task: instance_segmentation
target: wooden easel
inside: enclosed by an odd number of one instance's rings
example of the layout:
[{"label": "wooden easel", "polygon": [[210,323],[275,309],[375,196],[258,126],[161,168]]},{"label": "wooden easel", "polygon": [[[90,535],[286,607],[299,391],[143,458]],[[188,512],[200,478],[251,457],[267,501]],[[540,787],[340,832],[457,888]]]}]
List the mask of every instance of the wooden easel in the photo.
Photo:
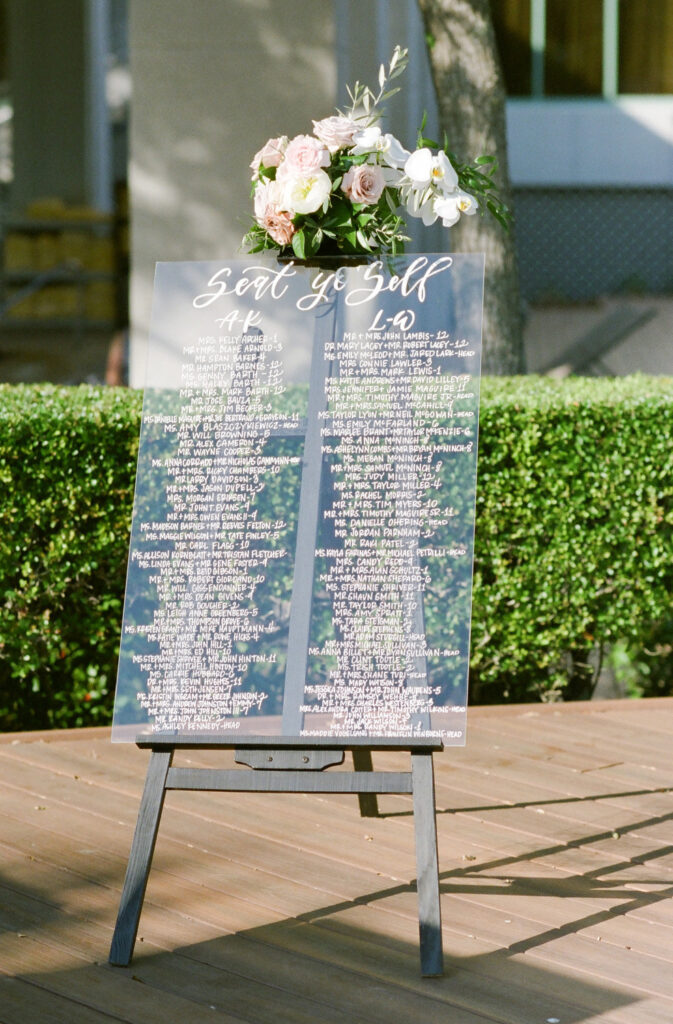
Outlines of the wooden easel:
[{"label": "wooden easel", "polygon": [[[252,737],[226,743],[220,737],[198,734],[178,738],[158,735],[138,739],[138,746],[152,750],[131,850],[109,960],[112,965],[127,966],[131,960],[166,791],[171,790],[300,793],[358,793],[362,816],[377,816],[376,794],[412,793],[415,830],[421,973],[427,977],[441,975],[443,970],[433,769],[432,755],[443,748],[441,741],[411,740],[316,740]],[[205,769],[171,766],[176,749],[235,749],[235,760],[253,769]],[[409,750],[411,757],[411,772],[373,772],[371,750]],[[343,763],[346,750],[352,752],[355,771],[326,772],[326,768]]]},{"label": "wooden easel", "polygon": [[[378,816],[377,794],[412,794],[415,829],[421,970],[422,976],[441,976],[443,969],[432,753],[443,750],[442,741],[424,738],[391,738],[300,737],[303,717],[300,710],[306,677],[323,457],[320,432],[321,414],[326,408],[323,343],[337,325],[317,321],[313,348],[303,460],[282,721],[282,736],[223,738],[230,734],[182,733],[159,733],[137,737],[137,746],[152,751],[110,952],[110,964],[126,967],[131,960],[166,791],[183,790],[242,792],[358,793],[361,816]],[[236,761],[253,769],[202,769],[171,766],[176,749],[234,749]],[[407,772],[374,772],[372,750],[409,751],[412,769]],[[354,771],[325,772],[326,768],[342,764],[347,750],[352,753]],[[423,631],[422,604],[419,600],[413,631]],[[252,333],[249,344],[259,352],[257,341]],[[427,728],[429,721],[415,724]]]}]

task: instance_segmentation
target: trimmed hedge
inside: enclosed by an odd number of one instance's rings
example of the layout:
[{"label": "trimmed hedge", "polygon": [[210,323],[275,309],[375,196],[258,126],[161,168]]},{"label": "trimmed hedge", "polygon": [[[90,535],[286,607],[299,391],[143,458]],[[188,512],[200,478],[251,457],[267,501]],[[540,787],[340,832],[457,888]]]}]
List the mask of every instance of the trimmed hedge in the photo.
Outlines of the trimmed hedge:
[{"label": "trimmed hedge", "polygon": [[[660,631],[673,617],[673,381],[665,378],[575,379],[562,381],[525,377],[483,380],[482,389],[470,697],[472,703],[586,698],[590,696],[600,652],[613,643],[643,651],[652,636],[659,635],[662,666],[651,674],[653,692],[661,692],[661,679],[670,679],[670,645]],[[142,395],[128,390],[0,385],[0,731],[105,723],[110,719],[114,688]]]},{"label": "trimmed hedge", "polygon": [[123,390],[82,387],[73,388],[46,386],[0,386],[0,731],[101,724],[109,722],[113,700],[141,408],[141,395]]},{"label": "trimmed hedge", "polygon": [[[590,698],[602,653],[617,641],[643,649],[657,624],[671,618],[673,603],[673,379],[637,377],[610,379],[509,378],[485,381],[482,389],[470,698],[476,703]],[[652,693],[659,693],[654,672]],[[671,672],[662,664],[659,675]]]}]

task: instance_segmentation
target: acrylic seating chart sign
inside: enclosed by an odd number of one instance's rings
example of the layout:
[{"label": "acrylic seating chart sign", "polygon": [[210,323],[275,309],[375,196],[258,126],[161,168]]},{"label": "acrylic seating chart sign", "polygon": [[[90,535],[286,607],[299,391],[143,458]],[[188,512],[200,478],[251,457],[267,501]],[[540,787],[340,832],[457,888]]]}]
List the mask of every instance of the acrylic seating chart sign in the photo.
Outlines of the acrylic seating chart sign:
[{"label": "acrylic seating chart sign", "polygon": [[112,739],[134,741],[141,735],[202,733],[233,742],[237,735],[300,737],[440,737],[447,746],[465,742],[475,496],[483,275],[482,255],[429,254],[314,265],[254,258],[225,261],[157,264]]}]

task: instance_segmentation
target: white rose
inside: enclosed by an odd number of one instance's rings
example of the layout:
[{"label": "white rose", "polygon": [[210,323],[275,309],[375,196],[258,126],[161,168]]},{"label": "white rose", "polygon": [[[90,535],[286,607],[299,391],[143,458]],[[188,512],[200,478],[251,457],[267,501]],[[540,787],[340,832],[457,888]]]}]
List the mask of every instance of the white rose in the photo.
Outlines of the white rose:
[{"label": "white rose", "polygon": [[259,221],[267,212],[271,208],[277,211],[280,207],[282,200],[282,189],[277,181],[265,181],[257,184],[254,194],[254,208],[255,218]]},{"label": "white rose", "polygon": [[277,181],[260,182],[255,189],[254,200],[255,219],[273,239],[279,246],[283,247],[289,244],[296,230],[289,213],[283,210],[281,205],[283,201],[283,189]]},{"label": "white rose", "polygon": [[325,171],[319,169],[309,175],[292,177],[283,180],[283,208],[293,214],[309,214],[317,211],[329,197],[332,185],[331,180]]}]

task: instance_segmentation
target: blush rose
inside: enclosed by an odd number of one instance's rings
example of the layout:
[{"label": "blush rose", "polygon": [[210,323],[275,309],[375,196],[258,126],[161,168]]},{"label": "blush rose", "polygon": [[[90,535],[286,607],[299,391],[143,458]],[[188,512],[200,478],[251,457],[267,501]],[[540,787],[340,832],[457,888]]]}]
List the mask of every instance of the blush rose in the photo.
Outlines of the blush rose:
[{"label": "blush rose", "polygon": [[269,139],[265,145],[255,155],[250,165],[253,172],[253,179],[256,179],[259,175],[260,166],[271,167],[278,167],[288,144],[288,136],[281,136]]},{"label": "blush rose", "polygon": [[271,181],[258,185],[255,191],[254,202],[255,219],[279,246],[289,245],[296,230],[289,212],[282,209],[283,201],[283,189],[277,182]]},{"label": "blush rose", "polygon": [[352,146],[355,134],[359,131],[358,123],[342,115],[326,117],[320,121],[313,121],[314,133],[316,137],[326,145],[330,153],[334,155],[338,150]]},{"label": "blush rose", "polygon": [[282,178],[299,177],[306,177],[330,165],[330,154],[324,143],[312,136],[300,135],[295,137],[289,142],[285,151],[283,160],[278,169],[278,177]]},{"label": "blush rose", "polygon": [[385,179],[381,169],[378,165],[363,164],[355,166],[351,166],[342,179],[341,188],[352,202],[369,205],[375,204],[379,199],[385,186]]}]

